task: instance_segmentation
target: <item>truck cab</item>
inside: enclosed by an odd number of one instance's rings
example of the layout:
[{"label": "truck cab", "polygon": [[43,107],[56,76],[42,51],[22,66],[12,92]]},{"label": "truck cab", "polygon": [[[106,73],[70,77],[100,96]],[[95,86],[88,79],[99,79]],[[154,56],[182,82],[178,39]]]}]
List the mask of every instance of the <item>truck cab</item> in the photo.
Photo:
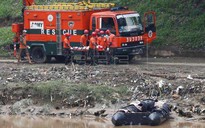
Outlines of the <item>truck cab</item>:
[{"label": "truck cab", "polygon": [[[145,53],[145,44],[148,43],[148,35],[146,33],[150,32],[149,28],[143,28],[147,26],[147,25],[142,23],[139,13],[138,13],[134,11],[129,11],[125,8],[121,7],[120,9],[112,9],[108,11],[94,13],[91,15],[90,24],[90,30],[95,31],[95,29],[98,29],[106,31],[108,29],[114,34],[116,35],[115,40],[112,44],[111,47],[113,51],[114,55],[124,55],[128,56],[129,59],[135,56],[136,55],[141,55]],[[153,26],[155,29],[152,28],[152,32],[156,33],[155,22],[156,21],[151,22],[154,23]],[[150,33],[153,35],[151,36],[155,35],[155,37],[151,37],[149,42],[150,42],[156,38],[156,35],[157,34]],[[153,17],[155,16],[153,13]],[[149,14],[151,13],[146,13]]]}]

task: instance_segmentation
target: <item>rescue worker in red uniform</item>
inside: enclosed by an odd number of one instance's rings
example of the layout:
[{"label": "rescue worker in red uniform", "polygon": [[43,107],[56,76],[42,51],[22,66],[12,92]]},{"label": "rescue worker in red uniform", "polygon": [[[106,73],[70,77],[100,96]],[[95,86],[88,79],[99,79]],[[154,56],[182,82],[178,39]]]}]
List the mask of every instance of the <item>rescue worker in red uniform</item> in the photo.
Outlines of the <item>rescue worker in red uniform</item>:
[{"label": "rescue worker in red uniform", "polygon": [[31,49],[29,48],[31,47],[27,46],[26,41],[26,30],[23,30],[23,33],[20,37],[20,44],[19,42],[20,46],[18,56],[18,63],[19,63],[21,59],[21,55],[24,50],[26,53],[27,58],[29,63],[32,64],[29,53],[28,49]]},{"label": "rescue worker in red uniform", "polygon": [[95,31],[98,38],[100,35],[100,30],[99,29],[95,29]]},{"label": "rescue worker in red uniform", "polygon": [[102,56],[102,54],[105,54],[102,52],[105,52],[105,50],[107,47],[107,39],[104,34],[105,34],[104,31],[100,31],[100,37],[97,38],[97,44],[100,46],[98,50]]},{"label": "rescue worker in red uniform", "polygon": [[106,29],[107,40],[108,38],[107,44],[108,42],[107,46],[107,50],[106,48],[107,55],[109,62],[111,62],[113,57],[113,47],[110,46],[115,46],[115,35],[111,33],[109,29],[107,31]]},{"label": "rescue worker in red uniform", "polygon": [[111,33],[109,29],[105,31],[107,32],[106,33],[108,36],[108,46],[110,47],[114,41],[115,37],[115,35]]},{"label": "rescue worker in red uniform", "polygon": [[[80,45],[82,48],[86,48],[84,47],[89,45],[89,40],[88,35],[89,37],[89,31],[88,30],[84,30],[84,34],[81,36],[80,41]],[[87,57],[87,53],[86,55],[87,52],[83,50],[82,51],[82,55],[81,59],[86,61]]]},{"label": "rescue worker in red uniform", "polygon": [[99,62],[107,63],[108,61],[105,62],[106,59],[107,61],[107,54],[106,56],[107,52],[106,54],[107,42],[107,37],[106,39],[104,31],[100,31],[100,37],[98,37],[97,42],[98,46],[98,50],[99,54],[98,61]]},{"label": "rescue worker in red uniform", "polygon": [[97,48],[96,50],[97,42],[97,36],[96,32],[92,32],[92,37],[90,38],[89,49],[89,53],[91,57],[91,63],[92,65],[96,64],[96,58]]},{"label": "rescue worker in red uniform", "polygon": [[65,65],[67,65],[69,61],[73,62],[72,49],[71,45],[70,44],[70,36],[72,36],[68,33],[66,33],[65,36],[65,38],[63,42],[63,53],[65,57]]},{"label": "rescue worker in red uniform", "polygon": [[89,38],[88,40],[89,31],[88,30],[84,30],[84,34],[81,36],[80,41],[82,48],[84,46],[88,46],[89,42],[88,44]]}]

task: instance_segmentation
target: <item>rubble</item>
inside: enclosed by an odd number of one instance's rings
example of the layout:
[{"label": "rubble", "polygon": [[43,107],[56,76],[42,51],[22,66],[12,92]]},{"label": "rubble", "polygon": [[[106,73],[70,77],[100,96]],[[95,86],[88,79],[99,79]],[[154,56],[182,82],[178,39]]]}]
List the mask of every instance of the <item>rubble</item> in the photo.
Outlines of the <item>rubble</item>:
[{"label": "rubble", "polygon": [[[205,115],[205,96],[204,98],[205,89],[204,68],[192,68],[190,72],[190,67],[184,67],[178,66],[174,67],[166,66],[162,67],[150,66],[148,68],[144,65],[100,65],[94,66],[84,65],[86,66],[79,65],[65,66],[62,64],[25,65],[0,65],[1,72],[0,77],[0,105],[11,105],[10,109],[12,114],[24,114],[29,113],[39,115],[65,116],[85,114],[86,112],[83,111],[75,113],[57,112],[49,111],[53,108],[42,106],[44,108],[34,108],[33,105],[42,105],[47,98],[47,102],[54,104],[58,110],[71,107],[92,108],[96,106],[96,103],[107,104],[110,106],[122,103],[126,103],[138,99],[152,98],[163,99],[167,99],[173,106],[173,113],[188,118],[200,115]],[[91,86],[94,88],[100,87],[105,87],[113,89],[106,92],[104,88],[101,90],[88,90],[88,92],[82,89],[73,91],[72,94],[65,93],[60,87],[63,86],[68,87],[78,85],[78,84]],[[37,95],[36,86],[54,81],[58,81],[62,79],[61,85],[56,85],[54,89],[50,89],[54,92],[49,92],[49,88],[45,88],[49,95],[47,97],[41,94]],[[101,91],[105,91],[105,96],[101,96],[100,99],[96,98],[96,94]],[[33,104],[28,104],[26,105],[28,98],[33,100]],[[122,86],[123,90],[114,91]],[[102,114],[97,115],[106,116]]]}]

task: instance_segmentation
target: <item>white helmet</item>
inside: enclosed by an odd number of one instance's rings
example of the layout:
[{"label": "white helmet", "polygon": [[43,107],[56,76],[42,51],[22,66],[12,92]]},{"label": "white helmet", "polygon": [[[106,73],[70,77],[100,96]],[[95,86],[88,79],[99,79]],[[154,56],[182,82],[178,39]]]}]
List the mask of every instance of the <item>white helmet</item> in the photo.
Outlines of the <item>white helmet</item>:
[{"label": "white helmet", "polygon": [[23,33],[27,33],[27,30],[23,30]]}]

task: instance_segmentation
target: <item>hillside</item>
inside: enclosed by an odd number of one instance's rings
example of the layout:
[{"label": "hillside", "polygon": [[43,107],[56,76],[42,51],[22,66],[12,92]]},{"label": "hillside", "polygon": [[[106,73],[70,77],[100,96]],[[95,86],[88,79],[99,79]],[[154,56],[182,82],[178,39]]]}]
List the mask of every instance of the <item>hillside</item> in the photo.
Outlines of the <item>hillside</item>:
[{"label": "hillside", "polygon": [[[157,40],[152,44],[157,47],[160,46],[164,47],[175,46],[175,48],[181,49],[204,50],[205,48],[205,8],[205,0],[174,0],[170,1],[166,0],[156,0],[158,1],[150,0],[109,0],[109,2],[114,2],[121,6],[124,5],[129,7],[130,9],[138,11],[142,16],[144,12],[151,10],[156,11],[157,15]],[[0,47],[5,45],[11,43],[13,34],[11,32],[11,27],[12,22],[17,21],[21,21],[21,16],[22,0],[15,0],[15,2],[12,0],[8,0],[6,1],[1,1],[0,4]],[[48,4],[44,1],[36,0],[36,3],[41,4]],[[50,3],[56,1],[54,0],[50,0]],[[108,0],[103,1],[108,3]],[[100,0],[96,0],[94,2],[98,1]],[[64,0],[57,0],[62,1]]]},{"label": "hillside", "polygon": [[141,12],[146,12],[144,11],[152,10],[156,11],[157,15],[157,31],[158,39],[153,43],[156,45],[162,45],[164,46],[169,45],[173,45],[185,48],[186,49],[197,49],[204,50],[205,48],[205,35],[205,29],[204,31],[205,25],[205,1],[203,0],[171,0],[173,1],[162,0],[152,1],[154,0],[142,1],[138,0],[139,4],[136,5],[138,6],[131,6],[135,4],[131,3],[130,2],[130,6]]}]

